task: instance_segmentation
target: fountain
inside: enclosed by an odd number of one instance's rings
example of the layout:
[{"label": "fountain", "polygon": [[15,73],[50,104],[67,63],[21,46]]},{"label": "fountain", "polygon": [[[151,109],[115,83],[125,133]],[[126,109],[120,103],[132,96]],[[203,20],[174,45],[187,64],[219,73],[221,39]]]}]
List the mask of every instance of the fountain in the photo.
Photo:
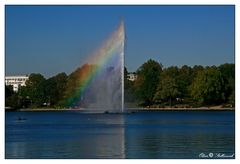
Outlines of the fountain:
[{"label": "fountain", "polygon": [[120,113],[124,112],[124,46],[125,38],[124,23],[125,22],[121,21],[118,27],[112,34],[95,53],[89,57],[86,62],[90,65],[94,65],[95,66],[93,70],[87,72],[87,77],[84,83],[85,87],[80,91],[81,97],[79,101],[86,107],[86,111],[91,112],[98,112]]}]

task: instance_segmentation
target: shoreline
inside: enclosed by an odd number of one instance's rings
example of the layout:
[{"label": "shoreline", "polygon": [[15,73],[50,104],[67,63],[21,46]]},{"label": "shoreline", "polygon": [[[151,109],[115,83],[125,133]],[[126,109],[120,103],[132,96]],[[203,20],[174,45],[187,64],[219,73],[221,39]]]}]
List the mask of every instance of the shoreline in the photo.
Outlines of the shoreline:
[{"label": "shoreline", "polygon": [[[235,111],[235,108],[226,108],[212,107],[208,107],[190,108],[171,108],[168,107],[164,108],[125,108],[126,111],[131,111],[135,112],[140,111],[138,112],[145,111],[150,111],[148,112],[155,111]],[[68,108],[59,109],[49,108],[37,108],[35,109],[16,109],[18,110],[10,109],[5,109],[5,112],[15,112],[13,111],[22,112],[49,112],[72,111],[81,111],[83,112],[88,110],[85,108],[74,109]]]},{"label": "shoreline", "polygon": [[210,108],[206,107],[201,107],[199,108],[145,108],[142,110],[156,111],[154,110],[159,111],[183,111],[181,110],[188,111],[186,110],[193,111],[197,110],[199,111],[203,111],[210,110],[214,111],[229,110],[235,110],[235,108],[214,108],[208,107]]}]

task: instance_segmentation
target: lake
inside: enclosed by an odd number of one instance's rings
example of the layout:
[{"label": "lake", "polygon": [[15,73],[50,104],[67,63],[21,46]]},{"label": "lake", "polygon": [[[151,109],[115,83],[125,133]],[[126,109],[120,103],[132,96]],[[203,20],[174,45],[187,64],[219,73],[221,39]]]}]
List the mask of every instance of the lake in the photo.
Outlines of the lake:
[{"label": "lake", "polygon": [[62,159],[101,159],[112,158],[117,159],[122,158],[133,159],[181,159],[218,158],[235,158],[235,111],[152,111],[138,112],[130,114],[89,114],[76,111],[60,111],[58,112],[5,112],[5,158],[9,159],[14,158],[22,158],[33,159],[45,158]]}]

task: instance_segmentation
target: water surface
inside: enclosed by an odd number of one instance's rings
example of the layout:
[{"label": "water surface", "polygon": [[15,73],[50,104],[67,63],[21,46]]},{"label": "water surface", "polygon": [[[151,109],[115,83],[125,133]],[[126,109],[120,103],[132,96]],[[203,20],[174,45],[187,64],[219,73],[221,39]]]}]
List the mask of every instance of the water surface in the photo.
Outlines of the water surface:
[{"label": "water surface", "polygon": [[[5,158],[75,158],[79,159],[100,158],[167,158],[198,158],[201,153],[208,155],[213,153],[215,159],[218,153],[229,155],[235,153],[235,118],[234,111],[167,111],[145,112],[140,112],[129,114],[88,114],[75,111],[63,111],[59,112],[6,112],[5,121]],[[23,118],[21,121],[17,118]]]}]

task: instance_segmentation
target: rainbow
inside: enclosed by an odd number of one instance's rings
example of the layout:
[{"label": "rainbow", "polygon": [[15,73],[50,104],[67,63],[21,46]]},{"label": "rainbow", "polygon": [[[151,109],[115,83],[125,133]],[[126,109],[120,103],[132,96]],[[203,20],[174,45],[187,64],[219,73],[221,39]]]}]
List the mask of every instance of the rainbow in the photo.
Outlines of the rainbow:
[{"label": "rainbow", "polygon": [[[84,93],[90,85],[93,80],[93,79],[102,78],[104,73],[104,72],[109,65],[120,68],[122,73],[123,73],[124,69],[124,44],[125,38],[124,23],[125,22],[121,21],[118,27],[102,45],[101,47],[96,50],[93,54],[89,56],[89,58],[84,62],[89,64],[85,64],[81,67],[81,71],[79,71],[79,77],[78,86],[75,90],[73,94],[69,99],[68,97],[68,102],[69,106],[72,106],[81,100]],[[119,63],[119,60],[123,60],[121,61]]]}]

